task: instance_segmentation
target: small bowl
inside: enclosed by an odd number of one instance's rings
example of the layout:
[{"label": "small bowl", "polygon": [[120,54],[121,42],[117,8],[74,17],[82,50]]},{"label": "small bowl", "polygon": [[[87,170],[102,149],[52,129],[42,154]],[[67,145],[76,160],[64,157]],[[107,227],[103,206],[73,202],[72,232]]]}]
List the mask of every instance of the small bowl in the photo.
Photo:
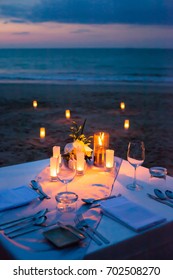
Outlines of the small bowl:
[{"label": "small bowl", "polygon": [[165,178],[167,174],[167,169],[163,167],[152,167],[150,168],[149,169],[150,175],[153,177],[161,178]]}]

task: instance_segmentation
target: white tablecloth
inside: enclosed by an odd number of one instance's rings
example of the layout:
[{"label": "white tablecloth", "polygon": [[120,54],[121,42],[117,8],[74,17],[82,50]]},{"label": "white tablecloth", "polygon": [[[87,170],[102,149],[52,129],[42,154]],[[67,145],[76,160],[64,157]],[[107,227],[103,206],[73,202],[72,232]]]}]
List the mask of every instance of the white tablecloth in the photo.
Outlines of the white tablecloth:
[{"label": "white tablecloth", "polygon": [[[43,237],[42,230],[24,235],[14,239],[8,239],[1,231],[0,238],[0,243],[2,247],[2,259],[6,258],[23,259],[79,259],[83,258],[90,259],[112,259],[155,258],[157,257],[161,259],[173,257],[173,246],[172,248],[173,236],[171,232],[173,229],[173,209],[165,205],[159,203],[147,197],[147,192],[153,193],[153,188],[148,169],[140,166],[137,171],[137,178],[143,186],[143,190],[136,192],[128,190],[125,186],[131,181],[134,173],[133,169],[127,161],[122,161],[119,173],[114,183],[115,174],[111,174],[95,167],[88,168],[85,175],[76,177],[74,181],[69,186],[70,190],[77,192],[80,197],[93,196],[97,197],[110,194],[113,182],[112,194],[122,194],[130,200],[144,206],[149,209],[166,217],[167,222],[152,229],[139,234],[131,230],[117,222],[113,221],[103,215],[97,229],[110,240],[109,246],[104,244],[100,247],[92,241],[86,245],[84,249],[78,248],[68,248],[64,250],[59,250],[47,243]],[[0,168],[0,189],[12,188],[28,183],[40,173],[42,177],[41,182],[44,191],[51,195],[51,200],[36,201],[29,205],[0,213],[1,220],[7,219],[13,214],[14,218],[24,214],[28,214],[47,207],[51,210],[56,209],[56,202],[54,197],[57,192],[62,190],[62,184],[59,182],[49,182],[49,159],[35,162]],[[85,214],[94,217],[99,217],[100,210],[94,208]],[[167,176],[166,184],[168,189],[173,189],[173,178]],[[105,185],[106,187],[100,187],[92,186],[93,183]],[[80,198],[78,202],[78,207],[83,207]],[[120,163],[120,159],[116,158],[116,162]]]}]

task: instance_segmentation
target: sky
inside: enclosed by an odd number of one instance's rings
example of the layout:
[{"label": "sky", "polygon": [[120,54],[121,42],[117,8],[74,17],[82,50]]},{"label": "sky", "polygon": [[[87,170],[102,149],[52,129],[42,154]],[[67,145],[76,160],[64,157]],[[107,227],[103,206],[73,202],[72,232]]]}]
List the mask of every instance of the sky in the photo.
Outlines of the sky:
[{"label": "sky", "polygon": [[111,47],[162,48],[173,48],[173,0],[0,0],[0,48],[53,48],[76,47]]}]

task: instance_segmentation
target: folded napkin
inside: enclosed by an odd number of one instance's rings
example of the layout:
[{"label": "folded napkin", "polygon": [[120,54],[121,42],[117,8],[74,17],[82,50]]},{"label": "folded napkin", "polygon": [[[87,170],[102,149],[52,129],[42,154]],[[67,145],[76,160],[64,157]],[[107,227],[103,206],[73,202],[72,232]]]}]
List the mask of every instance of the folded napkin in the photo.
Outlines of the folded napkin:
[{"label": "folded napkin", "polygon": [[166,221],[166,218],[162,217],[143,207],[135,203],[130,201],[124,197],[120,196],[100,203],[103,214],[104,214],[117,221],[127,226],[135,231],[139,232],[140,231],[145,230],[163,222]]},{"label": "folded napkin", "polygon": [[0,191],[0,211],[1,211],[13,208],[27,204],[38,197],[39,197],[39,194],[33,190],[26,186],[21,186],[16,188],[2,191],[1,193]]}]

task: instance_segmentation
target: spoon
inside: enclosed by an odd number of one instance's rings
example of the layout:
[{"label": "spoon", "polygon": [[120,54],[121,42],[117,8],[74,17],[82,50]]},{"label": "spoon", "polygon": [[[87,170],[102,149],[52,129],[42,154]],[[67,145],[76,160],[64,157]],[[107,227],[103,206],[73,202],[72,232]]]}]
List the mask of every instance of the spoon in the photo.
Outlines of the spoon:
[{"label": "spoon", "polygon": [[157,189],[154,189],[154,192],[157,197],[162,200],[166,200],[172,203],[173,203],[173,201],[169,200],[164,194],[161,190]]},{"label": "spoon", "polygon": [[36,180],[31,180],[31,185],[33,189],[37,191],[38,190],[40,194],[40,199],[44,199],[45,198],[50,199],[50,197],[43,191],[41,187],[38,183],[39,182],[34,181]]},{"label": "spoon", "polygon": [[173,199],[173,192],[169,190],[166,190],[165,192],[166,196],[170,199]]},{"label": "spoon", "polygon": [[100,198],[98,199],[90,198],[86,198],[86,199],[84,198],[81,200],[87,204],[91,204],[98,201],[103,200],[112,199],[110,198],[114,198],[117,196],[113,195],[112,196]]},{"label": "spoon", "polygon": [[14,233],[12,232],[16,232],[19,231],[24,228],[30,228],[28,227],[35,225],[33,226],[37,226],[43,224],[47,218],[46,216],[42,216],[38,217],[33,221],[29,224],[24,224],[22,227],[21,225],[19,229],[19,227],[12,230],[5,231],[5,234],[8,235]]}]

